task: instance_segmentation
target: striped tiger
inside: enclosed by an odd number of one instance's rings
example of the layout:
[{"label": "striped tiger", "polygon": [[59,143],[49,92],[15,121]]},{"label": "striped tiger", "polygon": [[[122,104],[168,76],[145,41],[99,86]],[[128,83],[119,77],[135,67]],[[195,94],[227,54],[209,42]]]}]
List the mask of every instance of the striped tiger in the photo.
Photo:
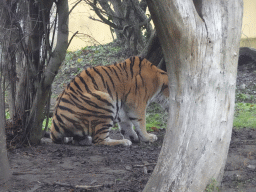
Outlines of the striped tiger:
[{"label": "striped tiger", "polygon": [[[51,138],[54,143],[62,143],[65,137],[72,137],[78,144],[83,145],[84,141],[95,144],[114,145],[119,145],[130,146],[133,142],[146,141],[153,142],[157,140],[157,136],[146,131],[146,123],[145,116],[147,106],[152,99],[165,101],[168,102],[169,93],[168,84],[168,78],[166,72],[162,71],[145,59],[136,56],[128,59],[122,63],[105,66],[92,67],[83,71],[72,80],[58,98],[52,120],[51,134]],[[120,140],[109,139],[109,132],[115,123],[118,123],[120,131],[124,138]],[[134,124],[135,130],[133,129]]]}]

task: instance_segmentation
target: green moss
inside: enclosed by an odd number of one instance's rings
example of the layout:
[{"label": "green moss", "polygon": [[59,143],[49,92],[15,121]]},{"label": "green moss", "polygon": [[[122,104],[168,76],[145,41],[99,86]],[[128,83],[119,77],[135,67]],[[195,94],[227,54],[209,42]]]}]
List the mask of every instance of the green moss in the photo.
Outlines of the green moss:
[{"label": "green moss", "polygon": [[248,103],[237,103],[235,106],[235,112],[233,126],[236,128],[244,128],[242,127],[251,128],[256,128],[256,104]]}]

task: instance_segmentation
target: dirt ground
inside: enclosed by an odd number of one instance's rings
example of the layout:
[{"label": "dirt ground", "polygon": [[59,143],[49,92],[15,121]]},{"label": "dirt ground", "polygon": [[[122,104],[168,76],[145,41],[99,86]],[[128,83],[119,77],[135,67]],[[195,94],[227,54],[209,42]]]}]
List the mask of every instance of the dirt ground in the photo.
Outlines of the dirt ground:
[{"label": "dirt ground", "polygon": [[[9,192],[19,191],[30,192],[35,191],[39,192],[62,191],[86,191],[82,188],[75,189],[77,185],[85,186],[92,186],[92,189],[87,191],[133,191],[136,192],[142,190],[152,172],[157,160],[160,150],[165,130],[161,130],[157,133],[159,140],[154,143],[146,143],[134,144],[130,147],[114,146],[80,146],[53,144],[50,139],[44,138],[41,145],[17,149],[9,152],[9,158],[13,172],[13,176],[11,182],[5,185],[0,191],[11,191]],[[111,131],[112,138],[117,138],[121,134],[116,131]]]},{"label": "dirt ground", "polygon": [[[8,155],[13,175],[10,181],[0,187],[0,192],[46,192],[61,191],[76,192],[80,191],[129,192],[138,192],[142,191],[156,164],[161,147],[165,131],[163,128],[153,134],[158,135],[158,140],[154,143],[144,143],[134,144],[130,147],[114,146],[116,147],[102,146],[81,146],[53,144],[48,138],[43,138],[41,145],[15,149],[8,152]],[[233,130],[231,143],[224,175],[221,187],[221,191],[228,192],[256,192],[256,129],[243,128],[239,130]],[[256,73],[256,63],[245,65],[239,67],[237,86],[240,89],[254,85]],[[111,131],[112,138],[116,138],[121,135],[117,131]],[[249,91],[253,94],[253,89]]]},{"label": "dirt ground", "polygon": [[[42,145],[16,149],[9,152],[9,158],[13,174],[11,181],[0,187],[1,192],[7,191],[12,192],[46,192],[61,191],[76,192],[80,191],[129,192],[137,192],[142,191],[152,172],[157,161],[165,131],[160,129],[159,132],[155,132],[159,139],[154,143],[144,143],[134,144],[130,147],[114,146],[116,147],[102,146],[79,146],[54,144],[47,138],[43,138]],[[256,192],[256,130],[250,129],[233,130],[229,153],[222,184],[222,191],[229,192]],[[115,138],[119,135],[118,131],[114,131],[110,134]]]}]

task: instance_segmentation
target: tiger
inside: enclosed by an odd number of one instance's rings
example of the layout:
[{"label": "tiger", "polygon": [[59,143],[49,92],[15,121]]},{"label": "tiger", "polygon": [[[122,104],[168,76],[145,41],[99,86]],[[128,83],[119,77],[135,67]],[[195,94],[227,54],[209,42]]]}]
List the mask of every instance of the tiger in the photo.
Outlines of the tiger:
[{"label": "tiger", "polygon": [[[146,128],[146,108],[150,101],[160,101],[166,105],[169,96],[168,77],[166,72],[159,69],[146,59],[138,56],[133,56],[121,63],[104,66],[91,67],[84,70],[73,79],[59,96],[57,100],[52,120],[52,124],[50,134],[53,143],[63,143],[64,137],[72,137],[74,141],[81,145],[90,145],[90,144],[115,146],[116,145],[130,146],[132,143],[136,143],[141,141],[148,142],[153,142],[157,140],[157,136],[151,133],[147,133]],[[118,140],[109,138],[109,133],[111,129],[117,123],[123,139]]]}]

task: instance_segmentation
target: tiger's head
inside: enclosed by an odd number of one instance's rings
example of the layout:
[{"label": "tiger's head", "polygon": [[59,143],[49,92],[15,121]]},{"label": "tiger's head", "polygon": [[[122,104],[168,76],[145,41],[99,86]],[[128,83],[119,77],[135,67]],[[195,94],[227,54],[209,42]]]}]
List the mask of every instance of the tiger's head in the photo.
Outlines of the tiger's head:
[{"label": "tiger's head", "polygon": [[167,111],[169,111],[169,88],[167,84],[163,84],[163,85],[161,89],[151,100],[151,102],[155,102],[160,104],[164,110],[165,109]]}]

